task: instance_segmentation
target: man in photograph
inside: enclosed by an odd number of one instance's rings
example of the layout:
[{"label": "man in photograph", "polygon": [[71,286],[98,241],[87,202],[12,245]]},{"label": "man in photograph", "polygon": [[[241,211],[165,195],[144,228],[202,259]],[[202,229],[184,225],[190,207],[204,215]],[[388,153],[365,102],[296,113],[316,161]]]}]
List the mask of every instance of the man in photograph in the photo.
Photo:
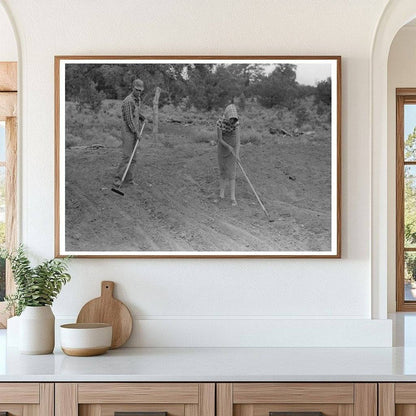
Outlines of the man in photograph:
[{"label": "man in photograph", "polygon": [[[119,186],[135,145],[136,140],[140,140],[140,133],[141,125],[146,118],[140,113],[140,109],[142,101],[142,96],[144,89],[144,82],[140,79],[135,79],[132,84],[132,92],[122,101],[122,158],[117,170],[116,176],[114,182],[114,186]],[[125,178],[125,183],[130,184],[135,184],[134,177],[134,169],[136,162],[136,155],[134,155],[129,169]]]}]

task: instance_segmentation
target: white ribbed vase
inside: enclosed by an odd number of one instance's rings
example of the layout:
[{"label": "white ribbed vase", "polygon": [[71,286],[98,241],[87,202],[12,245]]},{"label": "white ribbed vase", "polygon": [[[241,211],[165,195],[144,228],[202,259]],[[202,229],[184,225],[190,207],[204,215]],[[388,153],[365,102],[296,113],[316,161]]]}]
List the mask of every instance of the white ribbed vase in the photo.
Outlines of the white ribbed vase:
[{"label": "white ribbed vase", "polygon": [[21,315],[19,321],[19,352],[23,354],[48,354],[53,352],[54,348],[55,334],[54,335],[55,323],[55,318],[50,306],[26,306]]}]

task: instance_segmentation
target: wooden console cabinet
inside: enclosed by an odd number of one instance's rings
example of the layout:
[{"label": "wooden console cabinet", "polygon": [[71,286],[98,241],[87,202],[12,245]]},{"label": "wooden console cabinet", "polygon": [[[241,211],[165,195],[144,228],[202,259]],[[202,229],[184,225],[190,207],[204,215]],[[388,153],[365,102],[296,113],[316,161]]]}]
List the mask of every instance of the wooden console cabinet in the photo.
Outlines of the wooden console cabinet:
[{"label": "wooden console cabinet", "polygon": [[271,383],[136,383],[132,382],[118,383],[0,383],[0,416],[122,416],[126,415],[153,416],[416,416],[416,383]]}]

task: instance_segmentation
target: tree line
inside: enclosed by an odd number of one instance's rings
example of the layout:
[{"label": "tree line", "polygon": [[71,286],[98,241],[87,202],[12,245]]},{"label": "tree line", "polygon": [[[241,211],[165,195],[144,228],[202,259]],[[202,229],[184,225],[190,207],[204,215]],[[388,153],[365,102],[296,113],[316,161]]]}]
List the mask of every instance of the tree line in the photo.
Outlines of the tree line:
[{"label": "tree line", "polygon": [[327,78],[313,86],[299,84],[296,80],[296,64],[277,64],[272,71],[266,71],[266,66],[257,64],[152,64],[70,64],[66,64],[65,80],[65,88],[66,100],[75,102],[82,106],[86,106],[98,111],[104,99],[124,99],[131,91],[132,80],[141,78],[145,84],[144,102],[150,106],[156,86],[161,88],[159,107],[169,104],[186,108],[194,107],[200,110],[209,111],[223,107],[237,98],[243,110],[247,99],[256,99],[259,104],[267,108],[278,107],[294,108],[299,99],[308,96],[314,96],[315,103],[321,106],[331,106],[331,79]]}]

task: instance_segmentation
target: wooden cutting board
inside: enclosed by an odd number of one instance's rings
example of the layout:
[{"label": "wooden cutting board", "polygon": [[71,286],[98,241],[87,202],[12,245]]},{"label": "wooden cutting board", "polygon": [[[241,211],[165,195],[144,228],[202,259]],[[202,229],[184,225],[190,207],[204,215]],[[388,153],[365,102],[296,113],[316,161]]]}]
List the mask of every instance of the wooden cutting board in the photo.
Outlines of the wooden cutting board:
[{"label": "wooden cutting board", "polygon": [[113,294],[115,283],[111,281],[103,281],[101,284],[101,296],[90,301],[83,306],[77,317],[77,323],[107,323],[112,325],[112,339],[111,350],[121,346],[127,341],[131,334],[132,330],[132,317],[127,307],[120,301],[114,298]]}]

